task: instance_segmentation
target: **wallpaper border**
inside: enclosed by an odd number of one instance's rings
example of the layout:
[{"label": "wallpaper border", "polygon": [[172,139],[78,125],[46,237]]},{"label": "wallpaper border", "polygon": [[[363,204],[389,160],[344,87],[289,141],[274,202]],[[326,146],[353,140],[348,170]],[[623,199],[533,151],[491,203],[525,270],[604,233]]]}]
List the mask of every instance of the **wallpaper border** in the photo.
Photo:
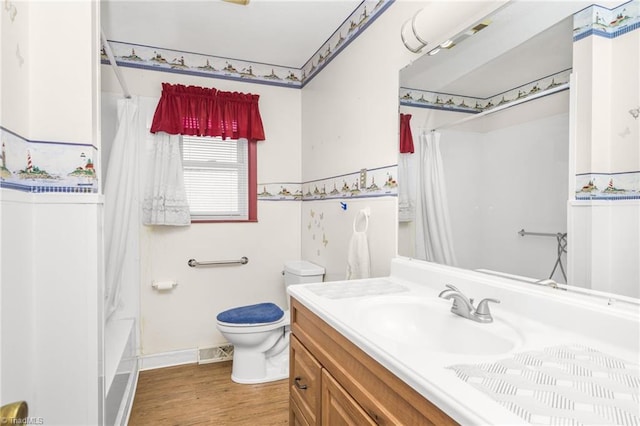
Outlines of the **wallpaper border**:
[{"label": "wallpaper border", "polygon": [[[183,51],[111,40],[107,40],[115,58],[117,65],[126,67],[231,80],[301,89],[350,43],[354,40],[396,0],[364,0],[329,38],[300,69],[294,66],[277,65]],[[101,63],[106,65],[110,64],[103,44],[101,50]]]},{"label": "wallpaper border", "polygon": [[352,199],[390,196],[395,197],[398,193],[398,186],[396,178],[397,172],[397,164],[369,169],[364,168],[354,172],[298,183],[292,182],[271,182],[258,184],[258,201],[309,201],[331,199],[347,200]]},{"label": "wallpaper border", "polygon": [[0,162],[0,188],[4,188],[26,192],[37,193],[98,193],[98,173],[92,158],[97,158],[98,149],[90,144],[80,144],[65,142],[44,141],[30,140],[12,131],[0,126],[0,139],[1,147]]}]

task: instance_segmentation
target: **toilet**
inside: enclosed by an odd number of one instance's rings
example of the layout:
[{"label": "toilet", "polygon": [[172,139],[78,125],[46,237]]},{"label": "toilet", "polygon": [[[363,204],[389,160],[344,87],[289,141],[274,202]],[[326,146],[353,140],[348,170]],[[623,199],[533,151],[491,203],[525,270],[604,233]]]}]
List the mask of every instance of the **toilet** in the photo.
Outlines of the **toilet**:
[{"label": "toilet", "polygon": [[[290,329],[289,298],[287,294],[287,311],[283,310],[275,304],[267,302],[233,308],[222,312],[217,315],[217,327],[226,340],[234,346],[231,378],[235,383],[251,384],[268,382],[287,378],[289,374],[289,337]],[[325,269],[306,260],[285,262],[283,274],[285,289],[290,285],[318,282],[322,282]]]}]

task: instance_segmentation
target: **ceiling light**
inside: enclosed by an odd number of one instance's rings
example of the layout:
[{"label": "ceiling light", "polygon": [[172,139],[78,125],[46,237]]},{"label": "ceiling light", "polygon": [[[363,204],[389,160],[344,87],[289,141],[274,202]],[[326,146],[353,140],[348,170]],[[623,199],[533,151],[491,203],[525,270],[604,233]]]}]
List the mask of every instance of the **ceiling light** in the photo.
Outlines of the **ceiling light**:
[{"label": "ceiling light", "polygon": [[437,47],[428,52],[428,55],[432,56],[438,53],[441,49],[440,47]]}]

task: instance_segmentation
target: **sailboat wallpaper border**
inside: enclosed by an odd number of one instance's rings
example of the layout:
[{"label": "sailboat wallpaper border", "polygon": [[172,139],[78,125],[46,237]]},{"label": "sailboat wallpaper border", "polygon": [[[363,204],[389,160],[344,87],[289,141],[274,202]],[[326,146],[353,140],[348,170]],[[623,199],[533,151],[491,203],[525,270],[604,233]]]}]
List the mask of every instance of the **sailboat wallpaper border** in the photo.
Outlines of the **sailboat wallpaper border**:
[{"label": "sailboat wallpaper border", "polygon": [[388,196],[397,196],[397,190],[398,184],[396,179],[397,165],[360,170],[355,172],[299,183],[287,182],[258,183],[258,201],[305,201],[331,199],[341,199],[366,198]]},{"label": "sailboat wallpaper border", "polygon": [[[243,81],[253,83],[280,86],[300,89],[316,75],[353,40],[354,40],[396,0],[364,0],[302,67],[262,63],[198,53],[181,51],[154,46],[143,45],[113,40],[107,41],[119,66],[192,75],[205,77]],[[101,63],[109,65],[109,60],[103,44],[101,51]]]}]

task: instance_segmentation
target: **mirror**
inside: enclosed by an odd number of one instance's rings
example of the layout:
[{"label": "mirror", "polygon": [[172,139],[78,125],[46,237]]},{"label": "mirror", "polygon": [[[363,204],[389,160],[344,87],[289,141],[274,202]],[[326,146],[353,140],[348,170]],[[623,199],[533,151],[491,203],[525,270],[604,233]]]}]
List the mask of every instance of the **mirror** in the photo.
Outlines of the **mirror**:
[{"label": "mirror", "polygon": [[[410,114],[416,154],[399,154],[399,204],[398,255],[408,257],[423,258],[488,273],[513,275],[546,284],[548,280],[591,288],[596,287],[575,279],[570,272],[590,268],[589,264],[580,265],[580,256],[570,265],[572,251],[588,252],[591,247],[570,246],[569,242],[581,242],[580,238],[572,239],[571,226],[571,206],[581,188],[574,188],[574,180],[578,183],[572,132],[573,120],[570,106],[576,96],[571,88],[574,44],[574,14],[592,4],[580,2],[508,2],[481,22],[480,26],[439,42],[440,46],[427,46],[428,52],[400,71],[400,114]],[[419,170],[420,151],[428,151],[429,158],[441,158],[425,177]],[[602,290],[639,298],[638,289],[617,289],[608,282]],[[624,2],[608,3],[607,8],[619,7]],[[451,250],[433,254],[449,246]],[[429,237],[421,237],[424,228]],[[448,204],[448,211],[440,208]]]}]

